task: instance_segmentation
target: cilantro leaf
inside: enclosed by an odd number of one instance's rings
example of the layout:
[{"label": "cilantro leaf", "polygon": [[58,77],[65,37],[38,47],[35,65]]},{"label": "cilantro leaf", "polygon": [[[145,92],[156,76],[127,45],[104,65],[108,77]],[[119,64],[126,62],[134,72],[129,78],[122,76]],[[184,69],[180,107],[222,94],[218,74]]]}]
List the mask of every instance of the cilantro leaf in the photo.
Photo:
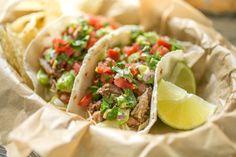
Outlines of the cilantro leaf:
[{"label": "cilantro leaf", "polygon": [[127,67],[126,67],[123,69],[120,68],[116,66],[111,68],[113,69],[112,70],[117,73],[116,76],[116,77],[120,78],[124,78],[128,80],[130,82],[136,83],[137,81],[134,79],[132,74],[129,68]]},{"label": "cilantro leaf", "polygon": [[120,108],[130,108],[132,109],[137,103],[136,97],[135,96],[133,92],[129,89],[125,89],[124,92],[124,94],[116,98],[117,104]]},{"label": "cilantro leaf", "polygon": [[114,107],[111,111],[107,113],[107,115],[106,119],[109,120],[115,120],[117,117],[119,109],[118,107]]},{"label": "cilantro leaf", "polygon": [[180,50],[184,49],[183,48],[176,40],[172,39],[169,41],[172,46],[171,49],[171,51]]},{"label": "cilantro leaf", "polygon": [[102,113],[103,111],[103,113],[108,109],[109,109],[110,106],[109,103],[108,103],[104,100],[102,100],[101,108],[100,109]]}]

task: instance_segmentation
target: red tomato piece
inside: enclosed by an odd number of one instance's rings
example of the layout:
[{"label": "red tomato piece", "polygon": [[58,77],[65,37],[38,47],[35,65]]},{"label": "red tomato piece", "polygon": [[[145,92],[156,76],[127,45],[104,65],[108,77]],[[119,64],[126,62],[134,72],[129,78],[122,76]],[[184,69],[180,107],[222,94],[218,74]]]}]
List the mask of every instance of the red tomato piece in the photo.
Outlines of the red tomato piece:
[{"label": "red tomato piece", "polygon": [[161,57],[168,53],[170,51],[165,47],[160,47],[157,49],[157,53],[158,51]]},{"label": "red tomato piece", "polygon": [[172,48],[171,44],[163,39],[158,39],[157,43],[159,46],[163,46],[167,48],[169,50],[171,50],[171,46]]},{"label": "red tomato piece", "polygon": [[98,39],[96,37],[96,32],[92,32],[91,34],[90,32],[90,36],[88,41],[87,44],[86,48],[88,49],[94,45],[97,41]]},{"label": "red tomato piece", "polygon": [[63,49],[67,44],[65,41],[59,38],[55,38],[54,40],[53,38],[53,45],[57,53],[60,53],[61,49]]},{"label": "red tomato piece", "polygon": [[156,53],[158,48],[158,44],[154,44],[156,45],[153,45],[150,51],[150,54],[155,54]]},{"label": "red tomato piece", "polygon": [[138,73],[138,69],[134,67],[131,67],[130,70],[133,76],[136,76]]},{"label": "red tomato piece", "polygon": [[105,65],[106,64],[100,63],[99,63],[97,67],[97,73],[101,74],[105,73],[106,74],[112,74],[112,68]]},{"label": "red tomato piece", "polygon": [[157,44],[153,45],[153,46],[150,51],[150,55],[151,54],[159,53],[161,57],[162,56],[163,56],[169,52],[169,48],[168,50],[167,48],[163,46],[158,46],[160,45]]},{"label": "red tomato piece", "polygon": [[74,53],[74,49],[73,48],[69,46],[69,45],[68,43],[68,47],[66,47],[64,51],[65,53],[66,54],[68,55],[66,56],[70,56]]},{"label": "red tomato piece", "polygon": [[114,23],[111,23],[110,26],[113,30],[118,28],[119,27],[118,24]]},{"label": "red tomato piece", "polygon": [[134,90],[135,88],[135,86],[127,80],[122,78],[118,78],[114,80],[114,84],[118,87],[123,89],[127,89],[127,88],[131,90]]},{"label": "red tomato piece", "polygon": [[89,24],[95,28],[95,29],[99,29],[103,27],[102,20],[101,22],[101,17],[91,16],[89,18]]},{"label": "red tomato piece", "polygon": [[82,107],[88,107],[88,106],[91,102],[92,98],[92,94],[90,93],[86,95],[80,100],[80,101],[78,105]]},{"label": "red tomato piece", "polygon": [[126,49],[125,52],[127,56],[129,56],[135,53],[140,50],[140,46],[136,43],[134,43],[132,47]]},{"label": "red tomato piece", "polygon": [[56,53],[60,54],[58,53],[65,53],[69,56],[71,56],[74,52],[73,48],[70,47],[69,43],[68,43],[62,39],[58,38],[54,38],[56,39],[53,39],[53,45],[56,52]]},{"label": "red tomato piece", "polygon": [[114,60],[118,60],[120,56],[120,54],[118,50],[110,49],[108,49],[107,53],[108,57],[112,58]]},{"label": "red tomato piece", "polygon": [[101,74],[100,81],[101,79],[101,82],[105,84],[105,83],[110,82],[108,83],[113,83],[113,79],[112,75],[105,74]]},{"label": "red tomato piece", "polygon": [[81,64],[77,63],[74,63],[73,66],[73,68],[76,74],[78,74],[79,70],[80,72]]}]

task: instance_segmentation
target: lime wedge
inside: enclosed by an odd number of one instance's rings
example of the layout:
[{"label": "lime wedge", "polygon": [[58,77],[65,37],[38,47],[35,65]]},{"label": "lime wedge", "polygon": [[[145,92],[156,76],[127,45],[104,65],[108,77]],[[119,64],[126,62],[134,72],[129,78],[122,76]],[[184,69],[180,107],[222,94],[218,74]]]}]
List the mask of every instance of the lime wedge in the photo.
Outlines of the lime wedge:
[{"label": "lime wedge", "polygon": [[213,115],[216,109],[216,106],[211,104],[199,97],[193,94],[189,94],[184,90],[170,82],[162,80],[159,82],[158,89],[158,99],[157,112],[160,119],[166,124],[172,127],[177,129],[181,129],[185,130],[192,129],[202,124],[206,121],[208,120],[209,116]]},{"label": "lime wedge", "polygon": [[195,78],[191,70],[186,64],[182,62],[178,62],[175,67],[169,79],[168,80],[178,86],[186,90],[187,92],[195,94],[196,92],[196,83]]}]

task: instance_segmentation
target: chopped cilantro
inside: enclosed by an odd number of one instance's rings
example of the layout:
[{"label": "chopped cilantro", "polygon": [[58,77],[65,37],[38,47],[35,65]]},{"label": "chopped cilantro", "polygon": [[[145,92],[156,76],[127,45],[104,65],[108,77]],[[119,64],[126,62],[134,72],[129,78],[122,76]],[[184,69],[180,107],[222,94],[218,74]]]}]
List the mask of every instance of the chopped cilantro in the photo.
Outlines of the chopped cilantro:
[{"label": "chopped cilantro", "polygon": [[67,61],[69,58],[67,54],[63,53],[59,54],[56,58],[56,59],[59,65],[62,61]]},{"label": "chopped cilantro", "polygon": [[110,106],[108,102],[106,102],[103,98],[102,102],[101,107],[100,109],[102,113],[103,111],[103,114],[106,110],[110,108]]},{"label": "chopped cilantro", "polygon": [[133,76],[129,68],[127,67],[126,67],[123,69],[120,68],[116,66],[111,68],[113,69],[112,70],[116,72],[116,74],[117,72],[116,77],[120,78],[124,78],[128,80],[130,82],[134,82],[135,84],[136,81],[133,77]]},{"label": "chopped cilantro", "polygon": [[97,86],[92,86],[88,89],[92,92],[92,96],[94,101],[98,101],[99,100],[101,96],[98,94],[97,95],[97,90],[100,88]]},{"label": "chopped cilantro", "polygon": [[155,70],[157,64],[160,60],[160,56],[157,52],[156,55],[150,55],[146,57],[146,61],[147,65],[151,68],[149,69]]},{"label": "chopped cilantro", "polygon": [[171,49],[171,51],[180,50],[184,48],[176,41],[177,40],[172,39],[168,42],[170,42],[172,46]]},{"label": "chopped cilantro", "polygon": [[132,109],[137,103],[136,97],[135,96],[133,92],[129,89],[125,89],[124,92],[124,94],[116,98],[117,104],[120,108],[130,108]]},{"label": "chopped cilantro", "polygon": [[117,117],[119,108],[118,107],[114,107],[111,111],[107,113],[106,119],[109,120],[115,120]]}]

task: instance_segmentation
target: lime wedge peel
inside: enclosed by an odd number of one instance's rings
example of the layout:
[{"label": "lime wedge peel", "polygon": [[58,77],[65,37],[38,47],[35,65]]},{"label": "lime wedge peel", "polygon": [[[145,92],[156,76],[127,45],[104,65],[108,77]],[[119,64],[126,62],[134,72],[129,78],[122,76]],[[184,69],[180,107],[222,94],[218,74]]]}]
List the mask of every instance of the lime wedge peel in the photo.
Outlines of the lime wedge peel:
[{"label": "lime wedge peel", "polygon": [[158,94],[157,113],[160,119],[166,124],[176,129],[187,130],[195,128],[201,125],[208,120],[209,117],[214,114],[215,110],[216,110],[216,106],[211,104],[199,97],[193,94],[189,94],[184,90],[170,82],[162,80],[161,79],[158,85]]},{"label": "lime wedge peel", "polygon": [[190,68],[183,62],[177,62],[174,69],[173,69],[172,73],[168,79],[171,82],[180,87],[184,89],[189,93],[191,93],[195,94],[196,92],[196,83],[195,78]]}]

